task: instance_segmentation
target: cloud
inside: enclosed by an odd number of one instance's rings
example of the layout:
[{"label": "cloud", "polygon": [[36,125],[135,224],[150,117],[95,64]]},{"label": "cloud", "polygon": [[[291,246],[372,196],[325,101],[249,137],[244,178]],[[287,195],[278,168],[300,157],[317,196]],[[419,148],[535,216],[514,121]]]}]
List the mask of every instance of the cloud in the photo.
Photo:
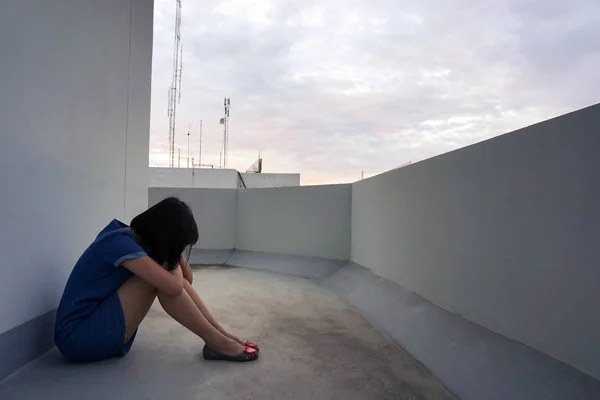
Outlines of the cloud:
[{"label": "cloud", "polygon": [[[243,170],[251,164],[261,149],[266,171],[303,173],[303,183],[349,182],[358,179],[363,171],[383,171],[410,161],[417,161],[598,102],[600,58],[600,4],[593,0],[506,0],[502,1],[430,0],[415,2],[396,0],[212,1],[184,1],[183,8],[184,67],[182,100],[178,110],[177,146],[187,152],[188,122],[193,124],[192,154],[198,154],[198,126],[201,118],[204,126],[203,163],[219,163],[222,105],[223,96],[231,97],[230,166]],[[166,165],[168,144],[167,93],[172,71],[174,0],[156,0],[151,137],[151,164]]]}]

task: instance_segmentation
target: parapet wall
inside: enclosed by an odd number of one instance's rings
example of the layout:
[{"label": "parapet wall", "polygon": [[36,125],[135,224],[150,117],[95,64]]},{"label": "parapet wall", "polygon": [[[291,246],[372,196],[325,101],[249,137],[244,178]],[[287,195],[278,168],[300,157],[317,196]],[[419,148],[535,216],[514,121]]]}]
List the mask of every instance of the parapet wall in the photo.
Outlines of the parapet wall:
[{"label": "parapet wall", "polygon": [[523,343],[600,379],[600,363],[597,350],[600,333],[600,315],[595,311],[600,299],[598,285],[600,250],[600,109],[597,105],[419,163],[355,183],[352,190],[352,260],[381,276],[463,317],[500,334]]},{"label": "parapet wall", "polygon": [[329,185],[319,186],[238,190],[236,245],[236,249],[335,259],[349,260],[350,254],[351,185]]},{"label": "parapet wall", "polygon": [[233,189],[238,188],[259,188],[282,187],[294,187],[300,185],[300,174],[294,173],[239,173],[235,169],[205,168],[173,168],[153,167],[149,168],[148,187],[193,188]]},{"label": "parapet wall", "polygon": [[321,186],[251,189],[197,189],[175,188],[149,188],[149,206],[169,196],[176,196],[190,204],[199,227],[200,238],[196,248],[206,250],[221,250],[234,249],[330,259],[348,260],[350,256],[351,185],[329,185]]}]

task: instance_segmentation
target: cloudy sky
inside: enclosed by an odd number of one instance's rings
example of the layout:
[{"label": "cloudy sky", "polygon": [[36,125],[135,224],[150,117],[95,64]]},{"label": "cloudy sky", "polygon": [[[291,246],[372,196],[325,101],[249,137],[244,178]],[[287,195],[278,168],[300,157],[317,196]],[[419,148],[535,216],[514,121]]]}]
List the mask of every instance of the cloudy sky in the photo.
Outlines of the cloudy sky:
[{"label": "cloudy sky", "polygon": [[[218,165],[222,131],[219,122],[224,95],[231,98],[230,146],[229,166],[243,171],[253,163],[260,149],[266,172],[301,172],[303,184],[348,182],[390,169],[410,161],[414,162],[599,102],[600,94],[600,1],[594,0],[256,0],[183,0],[183,90],[178,112],[176,146],[182,149],[182,167],[187,153],[187,130],[192,123],[191,149],[194,157],[198,154],[200,120],[203,120],[203,163]],[[155,0],[155,22],[150,163],[155,166],[168,166],[168,140],[167,91],[171,81],[175,0]]]}]

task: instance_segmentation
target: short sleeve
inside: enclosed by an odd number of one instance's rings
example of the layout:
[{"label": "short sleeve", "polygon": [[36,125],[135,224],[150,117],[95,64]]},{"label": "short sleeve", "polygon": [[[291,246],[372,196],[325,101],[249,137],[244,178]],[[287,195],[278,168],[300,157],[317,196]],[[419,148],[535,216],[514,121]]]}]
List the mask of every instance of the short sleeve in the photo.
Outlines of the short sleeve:
[{"label": "short sleeve", "polygon": [[105,261],[117,267],[121,266],[125,261],[147,256],[146,251],[140,246],[129,232],[112,232],[96,242],[96,250],[101,258]]}]

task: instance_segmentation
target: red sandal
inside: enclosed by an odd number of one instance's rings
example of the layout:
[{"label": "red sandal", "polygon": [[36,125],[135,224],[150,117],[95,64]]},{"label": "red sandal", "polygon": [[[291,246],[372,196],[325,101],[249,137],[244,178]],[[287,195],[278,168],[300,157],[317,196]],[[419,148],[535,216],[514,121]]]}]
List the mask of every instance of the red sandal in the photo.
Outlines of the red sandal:
[{"label": "red sandal", "polygon": [[203,349],[203,355],[204,359],[209,360],[218,360],[240,362],[254,361],[259,358],[258,350],[250,347],[246,347],[243,352],[235,356],[230,356],[220,353],[219,353],[205,345]]},{"label": "red sandal", "polygon": [[254,342],[246,341],[245,346],[248,347],[249,347],[258,351],[260,350],[258,344],[252,343]]}]

